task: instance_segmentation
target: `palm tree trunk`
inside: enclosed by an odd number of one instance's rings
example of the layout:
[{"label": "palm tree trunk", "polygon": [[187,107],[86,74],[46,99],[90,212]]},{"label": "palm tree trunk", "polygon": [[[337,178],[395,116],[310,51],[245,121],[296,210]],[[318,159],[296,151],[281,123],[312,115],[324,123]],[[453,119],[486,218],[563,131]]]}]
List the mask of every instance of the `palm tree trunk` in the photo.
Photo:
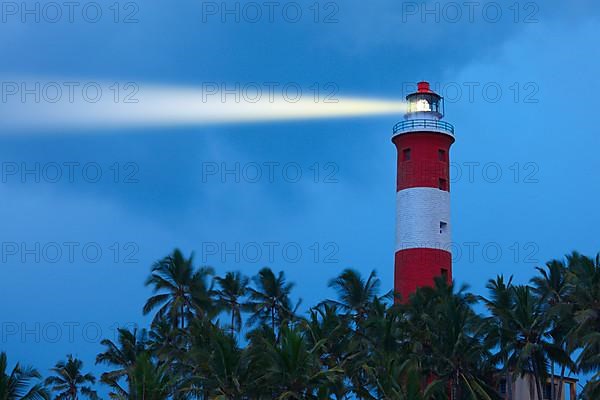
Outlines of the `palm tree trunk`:
[{"label": "palm tree trunk", "polygon": [[180,313],[181,311],[181,329],[183,330],[185,328],[184,311],[184,307],[182,304],[181,308]]},{"label": "palm tree trunk", "polygon": [[453,400],[457,399],[458,383],[458,369],[455,373],[455,376],[453,380],[452,378],[451,389],[451,400]]},{"label": "palm tree trunk", "polygon": [[559,381],[558,395],[557,398],[558,400],[562,399],[562,393],[564,385],[564,377],[566,369],[566,365],[563,365],[561,369],[561,375]]},{"label": "palm tree trunk", "polygon": [[232,337],[234,337],[235,331],[235,325],[234,327],[235,319],[235,306],[233,306],[231,310],[231,333]]},{"label": "palm tree trunk", "polygon": [[541,382],[541,378],[537,378],[537,382],[538,400],[544,400],[543,397],[543,388]]},{"label": "palm tree trunk", "polygon": [[530,395],[530,399],[534,399],[534,394],[535,382],[532,380],[534,379],[533,376],[528,376],[527,379],[528,379],[528,383]]},{"label": "palm tree trunk", "polygon": [[555,390],[555,365],[554,361],[551,361],[551,387],[550,396],[552,400],[557,400]]},{"label": "palm tree trunk", "polygon": [[535,367],[534,365],[534,372],[536,387],[537,394],[538,400],[544,400],[543,397],[542,385],[541,381],[541,377],[539,374],[539,370],[536,365]]},{"label": "palm tree trunk", "polygon": [[538,400],[543,400],[542,391],[541,389],[540,378],[538,374],[538,370],[537,366],[534,361],[530,359],[530,366],[531,364],[533,374],[534,382],[535,387],[537,396],[536,396]]},{"label": "palm tree trunk", "polygon": [[506,375],[505,380],[506,378],[507,392],[508,400],[513,400],[512,385],[512,375],[510,371],[511,370],[507,368]]},{"label": "palm tree trunk", "polygon": [[275,334],[275,307],[271,308],[271,312],[272,326],[273,333]]}]

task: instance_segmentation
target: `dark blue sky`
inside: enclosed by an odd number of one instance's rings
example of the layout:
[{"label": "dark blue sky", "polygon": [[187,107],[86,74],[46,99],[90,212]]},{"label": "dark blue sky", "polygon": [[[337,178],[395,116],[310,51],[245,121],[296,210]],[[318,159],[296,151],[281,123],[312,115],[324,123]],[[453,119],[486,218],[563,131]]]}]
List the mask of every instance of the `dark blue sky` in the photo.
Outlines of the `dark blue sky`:
[{"label": "dark blue sky", "polygon": [[[597,236],[600,157],[597,116],[599,7],[595,1],[518,3],[518,15],[512,2],[483,2],[470,16],[467,7],[457,19],[449,3],[428,2],[429,15],[421,2],[372,1],[321,2],[316,23],[313,2],[281,2],[271,22],[267,13],[256,23],[229,15],[202,15],[215,3],[183,0],[121,4],[117,24],[110,2],[99,2],[103,14],[98,23],[88,23],[76,9],[72,24],[66,14],[57,24],[4,9],[0,26],[0,72],[3,82],[93,81],[190,86],[206,83],[293,82],[308,90],[314,84],[335,83],[341,96],[403,98],[407,84],[426,78],[446,97],[446,120],[456,125],[456,142],[453,148],[452,214],[456,280],[480,292],[488,279],[499,273],[515,275],[517,282],[527,282],[536,266],[576,249],[593,256],[600,248]],[[284,270],[307,306],[330,294],[326,282],[348,266],[365,273],[376,268],[386,290],[392,288],[395,211],[395,150],[390,141],[392,125],[403,117],[397,116],[203,127],[69,131],[14,131],[0,122],[0,210],[2,253],[0,277],[0,350],[8,351],[10,359],[30,363],[44,371],[69,352],[79,355],[91,369],[99,346],[98,332],[111,338],[117,325],[146,322],[140,311],[150,291],[142,285],[152,263],[176,247],[196,252],[197,263],[214,266],[219,273],[234,269],[251,275],[265,265]],[[228,174],[225,180],[205,173],[216,165],[219,169],[241,167],[240,183]],[[281,9],[290,4],[304,12],[298,23],[291,23]],[[61,165],[62,178],[54,183],[49,174],[55,164]],[[24,169],[42,169],[40,183],[33,174],[20,175]],[[138,23],[125,24],[121,20],[133,11]],[[261,165],[262,179],[252,182],[256,165]],[[67,178],[68,165],[74,165],[73,180]],[[298,182],[291,182],[297,170],[303,174]],[[93,174],[98,169],[103,173],[96,183]],[[323,22],[333,12],[334,23]],[[493,23],[498,8],[503,14]],[[269,164],[275,169],[269,181]]]}]

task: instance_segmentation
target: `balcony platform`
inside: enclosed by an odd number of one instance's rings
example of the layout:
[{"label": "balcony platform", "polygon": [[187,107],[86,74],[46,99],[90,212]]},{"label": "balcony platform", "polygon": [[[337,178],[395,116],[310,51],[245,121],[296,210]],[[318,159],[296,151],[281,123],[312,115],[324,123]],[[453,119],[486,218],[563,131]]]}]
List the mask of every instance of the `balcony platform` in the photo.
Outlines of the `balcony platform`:
[{"label": "balcony platform", "polygon": [[406,133],[427,131],[444,133],[454,137],[454,129],[453,125],[444,121],[431,119],[412,119],[399,122],[394,126],[393,131],[394,136]]}]

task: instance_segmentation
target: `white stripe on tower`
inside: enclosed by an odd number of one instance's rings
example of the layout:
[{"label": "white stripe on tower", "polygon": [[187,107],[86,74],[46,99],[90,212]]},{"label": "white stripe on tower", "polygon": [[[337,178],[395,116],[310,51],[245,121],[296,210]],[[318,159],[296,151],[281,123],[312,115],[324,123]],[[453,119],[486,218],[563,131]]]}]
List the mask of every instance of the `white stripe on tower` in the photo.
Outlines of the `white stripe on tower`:
[{"label": "white stripe on tower", "polygon": [[421,187],[403,189],[397,192],[396,251],[414,248],[425,248],[440,249],[450,251],[451,245],[450,220],[450,193],[437,188]]}]

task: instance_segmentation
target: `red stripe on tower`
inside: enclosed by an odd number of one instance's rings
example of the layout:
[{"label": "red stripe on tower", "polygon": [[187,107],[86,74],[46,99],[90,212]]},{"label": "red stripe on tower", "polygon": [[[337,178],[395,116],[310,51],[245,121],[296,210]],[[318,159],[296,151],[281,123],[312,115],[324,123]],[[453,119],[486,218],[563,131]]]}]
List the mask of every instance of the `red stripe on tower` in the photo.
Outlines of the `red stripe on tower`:
[{"label": "red stripe on tower", "polygon": [[392,141],[396,146],[398,154],[397,169],[397,209],[394,287],[403,302],[419,287],[432,286],[436,277],[443,276],[448,282],[452,281],[449,162],[449,150],[454,141],[454,129],[452,125],[442,120],[444,113],[444,105],[443,98],[431,90],[428,82],[419,82],[417,92],[407,95],[408,109],[403,121],[395,125]]}]

